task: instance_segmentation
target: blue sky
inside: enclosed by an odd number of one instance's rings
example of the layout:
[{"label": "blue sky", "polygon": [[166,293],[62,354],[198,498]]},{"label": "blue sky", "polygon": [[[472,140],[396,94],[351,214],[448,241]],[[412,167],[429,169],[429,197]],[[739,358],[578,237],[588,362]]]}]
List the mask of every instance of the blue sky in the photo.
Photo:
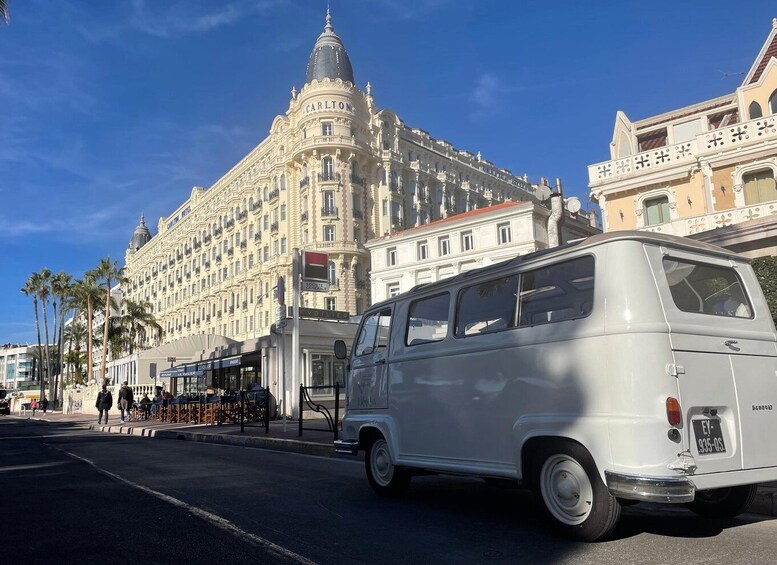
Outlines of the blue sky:
[{"label": "blue sky", "polygon": [[[69,0],[10,0],[11,24],[0,26],[0,203],[0,344],[36,341],[31,301],[19,292],[29,274],[44,267],[81,276],[104,256],[120,261],[142,211],[154,233],[158,218],[174,211],[196,185],[209,186],[267,136],[273,118],[287,109],[291,88],[303,85],[308,55],[324,23],[326,0]],[[408,124],[486,158],[535,182],[540,176],[563,179],[566,193],[587,198],[587,165],[607,159],[616,110],[623,110],[635,120],[732,92],[747,72],[769,31],[777,6],[771,1],[750,1],[736,8],[729,2],[626,2],[451,0],[331,0],[333,24],[346,45],[359,87],[371,82],[377,106],[394,110]]]}]

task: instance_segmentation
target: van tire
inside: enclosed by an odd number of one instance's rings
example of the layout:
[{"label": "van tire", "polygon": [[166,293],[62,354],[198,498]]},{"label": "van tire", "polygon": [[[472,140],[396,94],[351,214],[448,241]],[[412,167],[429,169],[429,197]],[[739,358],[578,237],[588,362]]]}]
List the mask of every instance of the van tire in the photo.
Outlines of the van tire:
[{"label": "van tire", "polygon": [[387,441],[381,436],[376,438],[367,445],[365,456],[365,466],[367,477],[371,487],[377,494],[387,497],[397,497],[403,494],[408,487],[412,477],[407,469],[393,464]]},{"label": "van tire", "polygon": [[687,507],[699,516],[706,518],[726,519],[735,517],[746,511],[756,496],[757,485],[745,485],[740,486],[697,491],[694,502],[687,503]]},{"label": "van tire", "polygon": [[565,536],[576,540],[590,542],[602,540],[611,534],[619,521],[621,510],[619,502],[608,490],[601,479],[593,459],[585,448],[575,442],[554,440],[542,444],[534,454],[532,460],[532,490],[540,510],[556,529]]}]

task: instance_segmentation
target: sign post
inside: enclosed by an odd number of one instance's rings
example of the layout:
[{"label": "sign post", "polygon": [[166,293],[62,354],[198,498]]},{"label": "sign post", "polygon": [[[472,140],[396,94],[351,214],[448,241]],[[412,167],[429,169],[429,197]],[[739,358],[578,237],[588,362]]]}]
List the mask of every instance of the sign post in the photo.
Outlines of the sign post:
[{"label": "sign post", "polygon": [[[300,255],[298,247],[292,250],[292,282],[291,286],[292,298],[292,319],[293,323],[292,330],[292,390],[298,391],[300,384],[300,342],[299,313],[300,295],[301,291],[300,286]],[[302,407],[296,406],[297,411],[301,411]],[[299,397],[295,393],[294,397]],[[301,412],[299,415],[301,419]]]}]

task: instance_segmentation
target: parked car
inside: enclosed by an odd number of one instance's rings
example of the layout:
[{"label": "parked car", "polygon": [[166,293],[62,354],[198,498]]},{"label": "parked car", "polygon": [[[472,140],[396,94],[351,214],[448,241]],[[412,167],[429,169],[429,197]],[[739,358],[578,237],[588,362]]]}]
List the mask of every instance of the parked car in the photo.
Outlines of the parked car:
[{"label": "parked car", "polygon": [[0,389],[0,414],[10,415],[10,405],[9,401],[6,397],[7,395],[7,391],[3,389]]}]

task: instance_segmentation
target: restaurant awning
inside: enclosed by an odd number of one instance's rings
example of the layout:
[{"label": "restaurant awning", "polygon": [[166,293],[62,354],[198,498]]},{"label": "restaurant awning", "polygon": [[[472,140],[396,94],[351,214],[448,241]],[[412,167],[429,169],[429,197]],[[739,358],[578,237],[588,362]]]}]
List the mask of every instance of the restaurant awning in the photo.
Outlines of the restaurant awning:
[{"label": "restaurant awning", "polygon": [[159,378],[172,378],[192,376],[203,376],[205,371],[233,367],[241,365],[242,356],[238,355],[219,359],[183,364],[160,371]]}]

